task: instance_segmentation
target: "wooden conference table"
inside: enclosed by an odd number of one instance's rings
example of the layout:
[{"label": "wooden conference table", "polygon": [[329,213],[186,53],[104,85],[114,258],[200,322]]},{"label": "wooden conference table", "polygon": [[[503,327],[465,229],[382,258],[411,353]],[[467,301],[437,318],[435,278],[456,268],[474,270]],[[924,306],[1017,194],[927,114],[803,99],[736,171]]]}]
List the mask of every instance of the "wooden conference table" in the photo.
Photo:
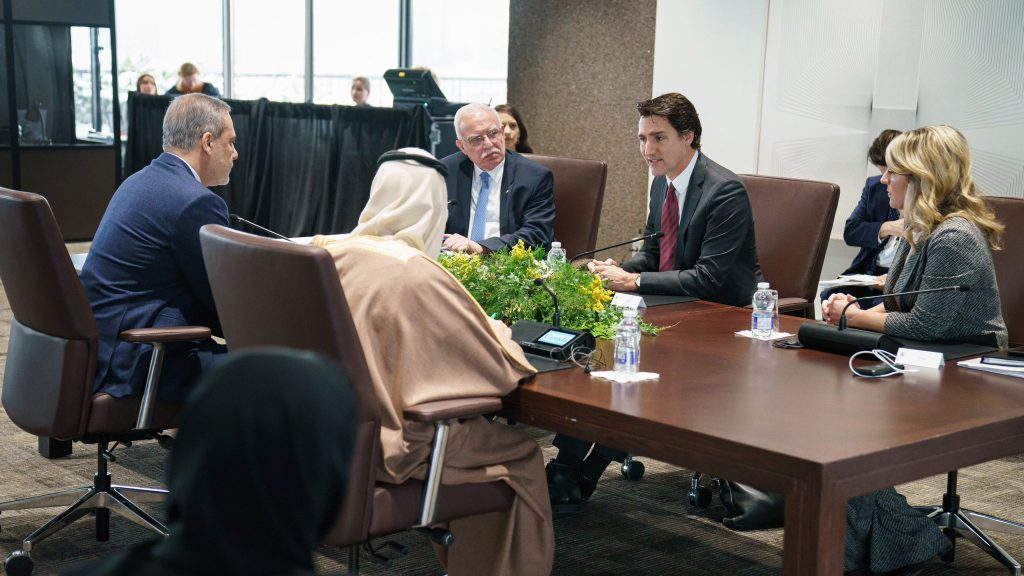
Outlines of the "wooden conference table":
[{"label": "wooden conference table", "polygon": [[[505,399],[505,415],[534,426],[589,439],[637,454],[785,494],[786,500],[783,569],[785,575],[841,575],[843,571],[846,502],[850,497],[1024,451],[1024,387],[1019,379],[960,368],[953,363],[940,370],[927,370],[881,379],[855,378],[847,368],[847,357],[815,351],[776,349],[768,342],[739,337],[733,332],[749,327],[749,311],[703,301],[651,308],[644,317],[658,326],[676,325],[656,337],[644,337],[641,346],[641,369],[662,374],[659,380],[624,386],[593,378],[577,368],[541,374]],[[781,329],[795,334],[803,319],[782,316]],[[611,359],[610,343],[603,343],[606,358]]]}]

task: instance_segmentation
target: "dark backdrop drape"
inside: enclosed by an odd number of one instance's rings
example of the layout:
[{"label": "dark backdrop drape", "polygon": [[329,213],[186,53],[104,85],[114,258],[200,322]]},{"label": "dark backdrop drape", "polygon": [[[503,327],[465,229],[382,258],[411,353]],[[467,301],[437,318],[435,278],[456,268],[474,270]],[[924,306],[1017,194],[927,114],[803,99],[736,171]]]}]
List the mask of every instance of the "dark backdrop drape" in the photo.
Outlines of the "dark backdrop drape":
[{"label": "dark backdrop drape", "polygon": [[[228,185],[211,189],[223,197],[233,213],[289,236],[349,232],[356,224],[360,213],[367,200],[378,157],[388,150],[410,146],[428,148],[429,117],[422,108],[410,110],[269,102],[263,99],[256,101],[225,100],[232,108],[231,114],[237,135],[236,146],[239,154]],[[131,92],[128,101],[128,133],[125,169],[126,177],[144,167],[161,153],[162,118],[172,98],[163,96],[147,96]]]}]

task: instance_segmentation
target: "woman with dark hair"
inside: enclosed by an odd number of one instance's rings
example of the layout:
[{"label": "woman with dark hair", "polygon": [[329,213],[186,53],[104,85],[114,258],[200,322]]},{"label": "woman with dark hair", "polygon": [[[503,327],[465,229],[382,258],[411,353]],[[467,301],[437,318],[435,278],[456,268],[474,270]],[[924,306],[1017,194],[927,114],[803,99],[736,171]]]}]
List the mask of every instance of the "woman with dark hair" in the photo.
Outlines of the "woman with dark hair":
[{"label": "woman with dark hair", "polygon": [[528,136],[527,129],[521,115],[514,107],[508,104],[502,104],[494,108],[498,112],[504,134],[506,149],[511,149],[518,153],[533,153],[533,149],[528,142]]},{"label": "woman with dark hair", "polygon": [[158,93],[155,78],[150,74],[146,73],[139,76],[136,83],[136,91],[148,95],[157,95]]},{"label": "woman with dark hair", "polygon": [[[973,182],[970,149],[962,133],[948,126],[930,126],[909,131],[895,138],[886,150],[886,170],[881,179],[889,188],[890,207],[900,210],[905,225],[901,236],[903,240],[895,256],[885,284],[885,294],[971,284],[970,291],[946,291],[902,297],[884,297],[882,304],[864,310],[855,302],[845,311],[848,326],[924,341],[954,341],[982,343],[1006,349],[1008,335],[1002,315],[991,250],[997,249],[1003,229],[979,194]],[[923,563],[952,546],[933,521],[909,506],[904,497],[891,488],[849,500],[847,510],[846,569],[856,573],[912,575],[919,572]],[[822,305],[823,317],[828,323],[835,323],[853,296],[835,293]]]},{"label": "woman with dark hair", "polygon": [[168,527],[170,535],[136,547],[122,554],[69,572],[73,576],[314,576],[313,553],[339,517],[355,439],[356,399],[345,375],[330,361],[318,354],[281,348],[256,348],[232,353],[225,362],[203,379],[188,401],[168,464]]}]

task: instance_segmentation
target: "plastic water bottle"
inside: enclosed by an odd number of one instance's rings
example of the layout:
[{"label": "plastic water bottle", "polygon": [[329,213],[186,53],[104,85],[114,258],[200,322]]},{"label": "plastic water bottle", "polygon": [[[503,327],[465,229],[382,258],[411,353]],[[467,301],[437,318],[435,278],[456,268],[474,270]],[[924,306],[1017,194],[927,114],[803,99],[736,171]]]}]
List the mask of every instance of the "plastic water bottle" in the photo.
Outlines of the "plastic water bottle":
[{"label": "plastic water bottle", "polygon": [[778,297],[776,290],[771,290],[768,282],[759,282],[756,291],[753,296],[752,303],[753,308],[751,326],[752,335],[756,338],[765,340],[770,339],[775,328]]},{"label": "plastic water bottle", "polygon": [[641,333],[637,319],[637,311],[633,309],[624,309],[622,319],[617,326],[615,338],[615,354],[613,370],[616,372],[635,373],[639,370],[640,356],[640,341]]},{"label": "plastic water bottle", "polygon": [[547,264],[552,268],[566,264],[566,260],[567,258],[565,250],[561,247],[561,243],[557,241],[553,241],[551,247],[551,248],[547,255],[546,260]]}]

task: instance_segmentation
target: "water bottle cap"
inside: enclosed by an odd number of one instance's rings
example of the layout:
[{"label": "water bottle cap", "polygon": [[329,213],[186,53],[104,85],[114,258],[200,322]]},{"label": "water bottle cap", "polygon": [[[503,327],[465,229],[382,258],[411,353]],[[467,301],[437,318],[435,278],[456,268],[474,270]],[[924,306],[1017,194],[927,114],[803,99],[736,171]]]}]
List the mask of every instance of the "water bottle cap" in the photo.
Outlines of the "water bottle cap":
[{"label": "water bottle cap", "polygon": [[553,249],[555,248],[559,248],[561,247],[561,243],[557,241],[553,241],[551,245]]},{"label": "water bottle cap", "polygon": [[759,290],[762,289],[768,289],[769,287],[769,283],[767,282],[759,282],[758,284],[757,282],[757,287]]}]

